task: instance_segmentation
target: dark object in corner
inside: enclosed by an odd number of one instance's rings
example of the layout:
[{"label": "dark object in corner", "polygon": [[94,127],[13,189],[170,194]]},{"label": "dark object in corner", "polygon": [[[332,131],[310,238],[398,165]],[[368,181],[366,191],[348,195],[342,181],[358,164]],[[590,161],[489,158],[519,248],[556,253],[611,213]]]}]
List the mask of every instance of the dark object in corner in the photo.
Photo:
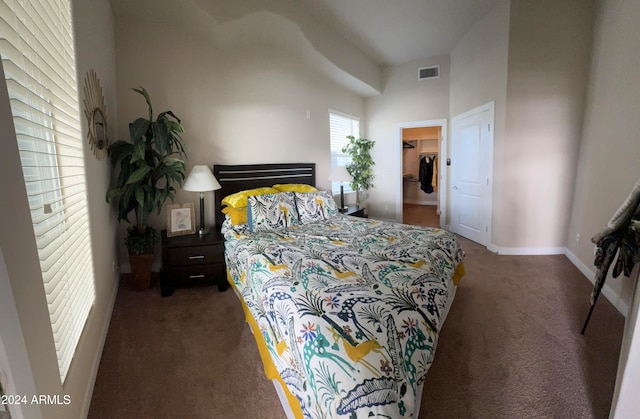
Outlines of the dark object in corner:
[{"label": "dark object in corner", "polygon": [[403,141],[403,149],[407,149],[414,148],[416,147],[412,144],[406,141]]},{"label": "dark object in corner", "polygon": [[594,309],[598,297],[604,285],[610,267],[617,255],[617,260],[612,274],[614,278],[622,273],[629,277],[634,267],[640,260],[640,180],[638,180],[630,194],[609,222],[606,228],[591,239],[596,245],[596,253],[594,264],[597,268],[593,290],[590,298],[591,306],[581,332],[583,336]]}]

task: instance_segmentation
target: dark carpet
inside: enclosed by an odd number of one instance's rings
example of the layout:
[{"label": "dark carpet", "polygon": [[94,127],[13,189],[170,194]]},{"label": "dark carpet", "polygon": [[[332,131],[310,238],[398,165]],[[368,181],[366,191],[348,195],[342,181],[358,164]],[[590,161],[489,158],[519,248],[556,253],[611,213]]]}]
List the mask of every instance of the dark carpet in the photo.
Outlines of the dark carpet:
[{"label": "dark carpet", "polygon": [[[604,297],[599,300],[585,336],[579,334],[588,309],[591,285],[565,256],[497,256],[472,242],[460,239],[467,254],[465,262],[467,274],[460,284],[449,316],[441,332],[434,362],[426,378],[420,418],[607,418],[610,409],[624,324],[624,319]],[[178,289],[172,297],[161,298],[157,288],[137,293],[123,283],[118,294],[93,395],[89,418],[284,418],[272,383],[266,380],[254,339],[244,321],[242,309],[232,289],[221,293],[214,287]]]}]

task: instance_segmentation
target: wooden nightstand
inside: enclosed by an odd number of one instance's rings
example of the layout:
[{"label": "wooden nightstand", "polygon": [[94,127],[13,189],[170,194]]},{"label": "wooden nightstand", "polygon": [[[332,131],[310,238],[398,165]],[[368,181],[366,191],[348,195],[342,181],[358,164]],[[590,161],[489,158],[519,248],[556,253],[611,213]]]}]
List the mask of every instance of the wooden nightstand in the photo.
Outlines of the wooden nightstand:
[{"label": "wooden nightstand", "polygon": [[367,217],[364,212],[365,208],[364,207],[360,208],[359,208],[355,206],[348,206],[348,210],[344,213],[342,214],[363,218],[367,218]]},{"label": "wooden nightstand", "polygon": [[224,239],[218,231],[211,231],[208,235],[199,236],[199,234],[173,237],[167,237],[166,230],[162,230],[162,270],[160,278],[161,293],[163,297],[172,295],[175,288],[185,286],[209,284],[216,284],[221,292],[227,289],[225,261],[224,256]]}]

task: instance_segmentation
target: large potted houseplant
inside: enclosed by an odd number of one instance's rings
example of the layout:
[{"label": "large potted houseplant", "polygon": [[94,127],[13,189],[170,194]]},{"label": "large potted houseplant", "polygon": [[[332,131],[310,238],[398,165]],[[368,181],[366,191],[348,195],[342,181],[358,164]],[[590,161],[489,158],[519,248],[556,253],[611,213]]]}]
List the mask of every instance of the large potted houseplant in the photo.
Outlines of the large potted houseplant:
[{"label": "large potted houseplant", "polygon": [[372,158],[370,152],[376,142],[365,138],[356,138],[352,136],[347,136],[348,141],[347,145],[343,147],[342,152],[348,154],[352,157],[352,161],[345,167],[352,178],[351,188],[357,192],[357,205],[360,207],[366,200],[368,190],[373,187],[373,183],[374,176],[373,167],[375,163]]},{"label": "large potted houseplant", "polygon": [[[154,247],[157,235],[153,227],[149,225],[150,216],[155,210],[159,214],[165,202],[169,198],[173,200],[175,191],[173,185],[181,186],[185,176],[185,164],[182,158],[185,154],[185,145],[181,136],[183,129],[180,119],[170,111],[161,112],[153,121],[153,111],[149,95],[143,87],[132,89],[144,97],[148,106],[148,119],[140,118],[129,124],[130,141],[118,141],[109,146],[108,151],[112,168],[119,167],[119,173],[113,177],[112,183],[107,193],[107,202],[116,202],[119,222],[123,220],[132,224],[127,230],[125,241],[129,254],[134,288],[140,290],[149,288]],[[134,221],[128,220],[133,211]]]}]

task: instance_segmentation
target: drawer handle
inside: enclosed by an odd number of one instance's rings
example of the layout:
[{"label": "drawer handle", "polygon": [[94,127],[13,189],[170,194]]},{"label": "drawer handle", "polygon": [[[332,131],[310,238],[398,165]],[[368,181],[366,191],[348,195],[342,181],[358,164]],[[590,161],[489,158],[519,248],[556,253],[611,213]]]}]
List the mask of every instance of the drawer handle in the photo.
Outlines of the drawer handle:
[{"label": "drawer handle", "polygon": [[191,256],[187,257],[191,260],[194,259],[203,259],[206,257],[203,255],[199,255],[195,256]]},{"label": "drawer handle", "polygon": [[189,278],[192,279],[204,278],[206,276],[203,274],[199,274],[201,275],[189,275]]}]

